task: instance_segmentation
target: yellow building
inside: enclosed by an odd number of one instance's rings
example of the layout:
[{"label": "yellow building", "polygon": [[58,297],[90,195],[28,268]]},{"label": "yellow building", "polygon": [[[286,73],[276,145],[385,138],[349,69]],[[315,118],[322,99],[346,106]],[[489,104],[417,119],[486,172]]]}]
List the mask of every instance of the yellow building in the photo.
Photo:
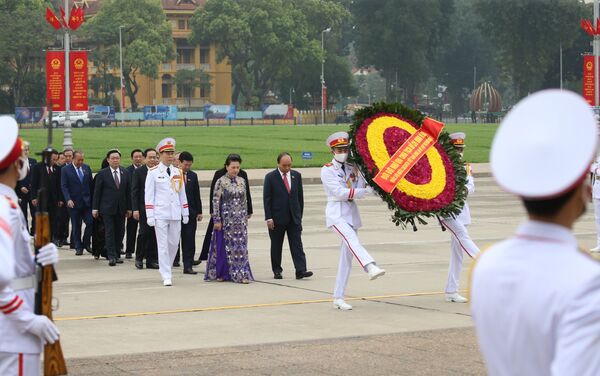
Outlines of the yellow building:
[{"label": "yellow building", "polygon": [[[171,105],[186,106],[190,103],[192,107],[200,107],[206,104],[231,104],[232,86],[231,67],[227,61],[217,63],[216,45],[191,45],[187,38],[191,35],[190,20],[195,10],[204,5],[204,0],[161,0],[166,16],[172,27],[172,33],[176,50],[176,59],[172,61],[163,63],[159,68],[158,78],[155,79],[143,76],[138,79],[139,89],[136,97],[139,107],[146,105]],[[174,83],[176,72],[185,69],[201,69],[210,75],[211,86],[209,90],[194,88],[192,94],[184,87],[177,87]],[[78,0],[74,2],[84,7],[86,15],[92,15],[100,9],[102,0]],[[130,107],[129,97],[125,97],[125,109]],[[95,75],[95,69],[90,66],[89,76]]]}]

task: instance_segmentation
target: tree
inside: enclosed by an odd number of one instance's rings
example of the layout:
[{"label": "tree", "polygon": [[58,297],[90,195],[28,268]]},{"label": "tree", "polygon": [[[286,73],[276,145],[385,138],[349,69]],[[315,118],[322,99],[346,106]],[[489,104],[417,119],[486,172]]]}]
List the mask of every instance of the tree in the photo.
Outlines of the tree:
[{"label": "tree", "polygon": [[0,33],[0,72],[0,87],[7,87],[6,91],[2,90],[2,105],[1,112],[14,112],[14,106],[41,106],[45,104],[45,99],[44,50],[53,43],[54,35],[54,29],[44,20],[45,5],[43,0],[6,0],[0,2],[0,22],[5,32]]},{"label": "tree", "polygon": [[584,4],[577,0],[550,0],[542,2],[535,1],[515,0],[498,1],[494,0],[477,0],[475,8],[480,18],[480,29],[489,36],[497,48],[500,65],[512,79],[516,100],[543,87],[545,74],[558,57],[559,44],[566,50],[573,44],[580,32],[579,20],[583,17]]},{"label": "tree", "polygon": [[[197,10],[192,19],[192,35],[190,39],[191,43],[215,43],[218,47],[217,58],[219,62],[228,59],[232,67],[232,78],[234,86],[232,94],[232,101],[237,104],[240,97],[245,98],[247,106],[258,106],[270,90],[279,93],[280,97],[287,98],[287,94],[292,87],[298,94],[304,90],[303,83],[312,82],[319,87],[320,66],[323,55],[321,51],[321,31],[329,27],[339,30],[339,26],[349,13],[335,0],[207,0],[204,7]],[[347,65],[340,68],[348,70]]]},{"label": "tree", "polygon": [[206,90],[210,90],[211,85],[210,80],[210,75],[201,69],[188,70],[186,69],[177,70],[174,81],[178,88],[182,87],[187,94],[188,102],[188,107],[191,107],[191,98],[192,98],[194,89],[198,88]]},{"label": "tree", "polygon": [[123,59],[123,71],[126,93],[130,100],[133,112],[138,109],[138,103],[136,97],[139,88],[138,79],[141,74],[151,78],[158,78],[158,66],[163,62],[174,59],[175,53],[170,24],[163,11],[160,0],[105,0],[99,12],[88,22],[84,23],[83,31],[90,42],[97,44],[96,48],[101,49],[102,53],[93,55],[94,63],[98,62],[101,66],[103,58],[112,67],[119,67],[119,26],[124,26],[122,33]]}]

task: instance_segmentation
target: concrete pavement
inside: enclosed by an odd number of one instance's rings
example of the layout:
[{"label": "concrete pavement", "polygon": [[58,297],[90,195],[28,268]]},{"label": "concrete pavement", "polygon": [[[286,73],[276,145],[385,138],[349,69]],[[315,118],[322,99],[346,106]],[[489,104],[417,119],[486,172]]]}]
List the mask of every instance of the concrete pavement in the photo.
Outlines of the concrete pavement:
[{"label": "concrete pavement", "polygon": [[[339,253],[339,240],[324,227],[325,196],[321,185],[306,183],[307,178],[315,179],[319,169],[309,169],[303,173],[305,181],[305,210],[303,239],[309,267],[316,274],[313,278],[296,281],[289,251],[284,247],[284,280],[274,280],[270,268],[268,235],[262,216],[262,188],[254,183],[252,190],[255,212],[249,224],[249,255],[256,282],[249,285],[201,281],[203,276],[183,275],[181,268],[175,268],[172,288],[164,288],[157,270],[136,270],[131,260],[110,269],[104,260],[96,261],[89,255],[79,257],[62,248],[55,291],[60,303],[54,316],[61,331],[63,348],[72,375],[343,375],[362,375],[369,369],[373,375],[395,375],[485,374],[477,348],[467,304],[445,303],[443,296],[449,253],[449,235],[433,222],[415,232],[398,228],[391,223],[389,210],[379,198],[371,197],[359,202],[364,225],[359,234],[363,244],[387,271],[386,276],[371,282],[358,266],[353,269],[347,292],[355,310],[345,312],[333,309],[331,299]],[[482,166],[475,165],[476,191],[469,199],[473,218],[470,233],[481,249],[510,235],[525,215],[518,201],[499,190]],[[594,214],[588,212],[574,230],[582,246],[595,246]],[[265,172],[249,170],[250,181],[261,181]],[[206,223],[200,222],[196,244],[202,244]],[[466,288],[466,271],[470,261],[466,258],[461,287]],[[203,204],[207,211],[208,189],[202,191]],[[204,272],[204,263],[195,269]]]}]

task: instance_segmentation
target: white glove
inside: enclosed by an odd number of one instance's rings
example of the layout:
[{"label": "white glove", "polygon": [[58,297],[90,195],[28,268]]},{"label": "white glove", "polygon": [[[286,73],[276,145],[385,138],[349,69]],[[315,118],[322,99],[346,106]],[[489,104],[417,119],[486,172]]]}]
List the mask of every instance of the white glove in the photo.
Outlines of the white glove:
[{"label": "white glove", "polygon": [[155,226],[155,219],[153,218],[147,218],[147,222],[148,226],[153,227]]},{"label": "white glove", "polygon": [[44,246],[40,248],[36,257],[38,264],[39,262],[42,266],[53,265],[58,264],[59,257],[58,250],[55,244],[49,243]]},{"label": "white glove", "polygon": [[373,195],[375,194],[375,190],[371,187],[369,186],[365,188],[365,190],[366,194]]},{"label": "white glove", "polygon": [[188,224],[189,220],[189,216],[183,216],[182,223],[184,224]]},{"label": "white glove", "polygon": [[55,324],[49,319],[45,316],[41,315],[33,315],[33,317],[25,329],[28,332],[37,336],[44,341],[44,343],[52,344],[59,339],[59,331]]}]

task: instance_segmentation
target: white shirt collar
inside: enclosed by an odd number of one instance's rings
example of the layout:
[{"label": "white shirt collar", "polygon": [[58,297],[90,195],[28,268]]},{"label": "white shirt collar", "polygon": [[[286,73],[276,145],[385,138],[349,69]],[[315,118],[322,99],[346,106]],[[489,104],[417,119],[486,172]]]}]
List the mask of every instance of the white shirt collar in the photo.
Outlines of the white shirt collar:
[{"label": "white shirt collar", "polygon": [[528,237],[535,241],[536,238],[542,241],[549,241],[569,243],[577,247],[577,241],[571,230],[563,226],[557,224],[532,220],[528,220],[519,226],[516,233],[516,237]]}]

